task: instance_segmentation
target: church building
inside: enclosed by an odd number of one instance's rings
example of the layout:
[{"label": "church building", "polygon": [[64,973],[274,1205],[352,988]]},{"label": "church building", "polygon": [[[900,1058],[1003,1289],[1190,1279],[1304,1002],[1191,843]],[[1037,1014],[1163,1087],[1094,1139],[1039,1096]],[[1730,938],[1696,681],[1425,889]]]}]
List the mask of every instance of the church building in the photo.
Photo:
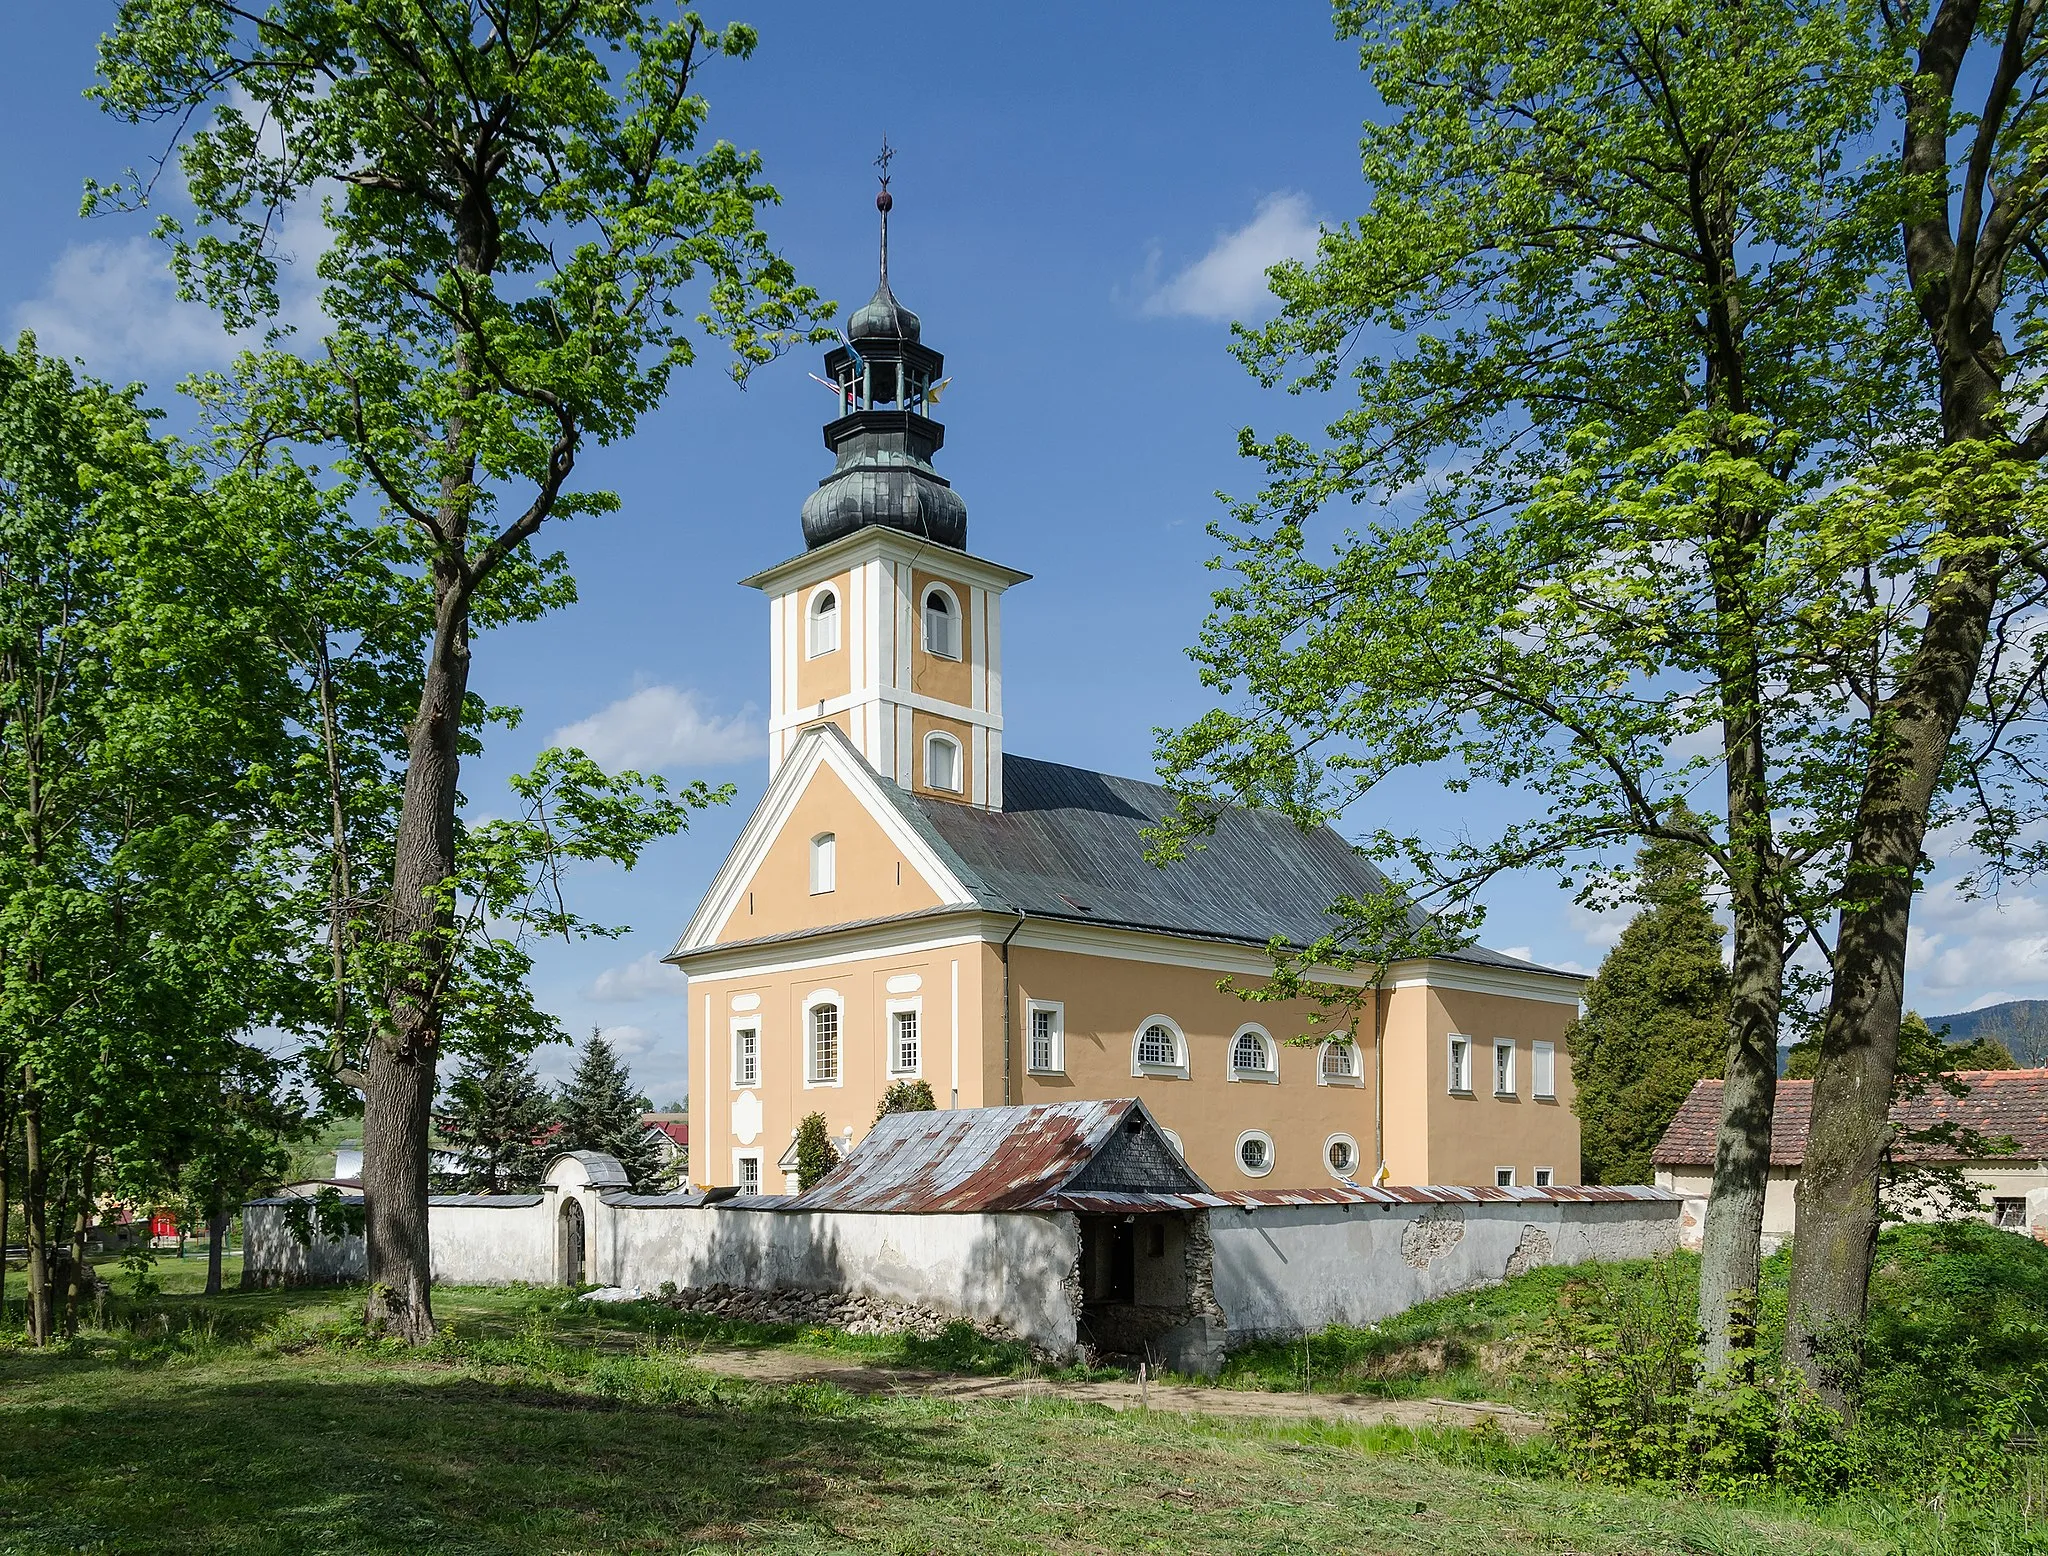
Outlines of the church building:
[{"label": "church building", "polygon": [[803,553],[744,580],[768,598],[771,783],[668,959],[691,979],[694,1180],[750,1192],[795,1193],[795,1126],[820,1111],[842,1151],[866,1134],[891,1083],[923,1080],[942,1109],[1139,1096],[1198,1175],[1217,1189],[1307,1189],[1343,1183],[1568,1185],[1579,1181],[1578,1129],[1563,1038],[1584,980],[1480,948],[1394,966],[1357,1029],[1309,1033],[1313,1006],[1247,1003],[1217,985],[1270,974],[1269,941],[1309,944],[1329,929],[1329,904],[1382,891],[1385,878],[1329,828],[1304,833],[1280,815],[1245,809],[1224,814],[1206,847],[1162,869],[1147,861],[1145,833],[1173,804],[1160,785],[1005,752],[1002,628],[1006,594],[1030,575],[969,551],[966,503],[934,466],[945,430],[932,416],[944,363],[888,285],[887,187],[882,190],[881,284],[824,361],[840,410],[823,432],[836,464],[802,506]]}]

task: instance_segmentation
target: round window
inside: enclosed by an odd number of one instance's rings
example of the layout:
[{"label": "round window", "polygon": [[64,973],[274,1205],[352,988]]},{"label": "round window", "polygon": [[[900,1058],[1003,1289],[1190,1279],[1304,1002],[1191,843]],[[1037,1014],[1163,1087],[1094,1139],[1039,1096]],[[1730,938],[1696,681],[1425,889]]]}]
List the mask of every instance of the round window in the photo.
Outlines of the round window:
[{"label": "round window", "polygon": [[1258,1177],[1270,1172],[1274,1164],[1274,1146],[1271,1137],[1263,1131],[1248,1131],[1239,1137],[1237,1144],[1237,1156],[1241,1169],[1248,1175]]},{"label": "round window", "polygon": [[1326,1145],[1326,1159],[1330,1172],[1341,1178],[1351,1176],[1358,1164],[1358,1149],[1356,1143],[1348,1137],[1338,1136],[1330,1139]]}]

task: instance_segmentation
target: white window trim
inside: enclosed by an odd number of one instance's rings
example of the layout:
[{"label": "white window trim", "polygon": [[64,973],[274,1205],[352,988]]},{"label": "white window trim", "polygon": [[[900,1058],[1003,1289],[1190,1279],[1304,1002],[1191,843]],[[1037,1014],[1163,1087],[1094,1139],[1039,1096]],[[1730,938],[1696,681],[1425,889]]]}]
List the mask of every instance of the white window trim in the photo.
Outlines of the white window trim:
[{"label": "white window trim", "polygon": [[[1532,1096],[1533,1100],[1556,1101],[1556,1052],[1554,1043],[1545,1041],[1532,1042],[1532,1061],[1531,1070]],[[1546,1066],[1542,1061],[1548,1058],[1549,1084],[1544,1087],[1544,1073]]]},{"label": "white window trim", "polygon": [[[836,832],[822,832],[810,838],[810,892],[813,896],[836,892]],[[821,871],[820,860],[828,861],[828,869]]]},{"label": "white window trim", "polygon": [[[1517,1045],[1514,1039],[1496,1038],[1491,1045],[1492,1052],[1493,1096],[1500,1098],[1519,1098],[1517,1067]],[[1501,1056],[1504,1051],[1507,1057],[1505,1084],[1501,1084]]]},{"label": "white window trim", "polygon": [[[759,1088],[762,1065],[761,1021],[757,1013],[730,1019],[730,1032],[731,1086],[736,1090]],[[754,1034],[754,1078],[743,1081],[740,1077],[737,1040],[740,1033],[750,1029]]]},{"label": "white window trim", "polygon": [[[841,644],[841,617],[845,607],[835,586],[826,585],[814,589],[806,600],[804,615],[804,656],[808,661],[839,650]],[[818,647],[815,643],[815,624],[828,613],[832,624],[831,640],[828,646]],[[819,603],[828,599],[832,601],[833,608],[829,613],[821,611]]]},{"label": "white window trim", "polygon": [[[1190,1074],[1189,1047],[1184,1031],[1176,1021],[1163,1014],[1152,1014],[1136,1025],[1131,1042],[1131,1074],[1135,1077],[1169,1078],[1188,1079]],[[1163,1026],[1174,1035],[1179,1061],[1173,1065],[1142,1064],[1139,1058],[1139,1042],[1146,1030],[1155,1025]]]},{"label": "white window trim", "polygon": [[[802,1008],[801,1051],[803,1090],[843,1088],[847,1071],[847,1005],[835,989],[819,989],[806,996]],[[838,1045],[838,1079],[826,1081],[813,1079],[814,1041],[812,1026],[812,1012],[816,1007],[828,1004],[837,1007],[839,1018]]]},{"label": "white window trim", "polygon": [[[1319,1045],[1316,1051],[1315,1072],[1318,1085],[1329,1086],[1362,1087],[1364,1082],[1362,1049],[1346,1034],[1333,1033]],[[1354,1058],[1353,1073],[1347,1076],[1333,1076],[1325,1074],[1324,1061],[1327,1050],[1339,1045],[1351,1047]]]},{"label": "white window trim", "polygon": [[[1356,1138],[1348,1133],[1338,1132],[1326,1137],[1322,1149],[1322,1160],[1324,1168],[1333,1178],[1341,1181],[1354,1180],[1363,1158]],[[1348,1172],[1340,1173],[1330,1164],[1330,1151],[1332,1146],[1341,1142],[1350,1146],[1352,1166]]]},{"label": "white window trim", "polygon": [[[923,776],[924,787],[935,792],[959,794],[964,793],[966,784],[965,755],[962,744],[956,737],[941,731],[932,731],[925,735],[923,743]],[[950,786],[939,784],[932,779],[932,751],[934,746],[941,743],[951,746],[954,754],[953,770],[956,782]]]},{"label": "white window trim", "polygon": [[[921,997],[891,999],[886,1002],[885,1015],[887,1039],[886,1069],[891,1080],[922,1078],[926,1042],[926,1030]],[[918,1065],[908,1070],[899,1068],[899,1046],[896,1030],[896,1016],[905,1011],[917,1016],[918,1038]],[[842,1014],[842,1074],[844,1073],[843,1020]]]},{"label": "white window trim", "polygon": [[[1494,1170],[1494,1188],[1515,1187],[1515,1168],[1511,1166],[1497,1165]],[[1501,1181],[1504,1174],[1506,1182]]]},{"label": "white window trim", "polygon": [[[1278,1084],[1278,1049],[1270,1033],[1259,1023],[1245,1023],[1233,1035],[1226,1053],[1229,1061],[1228,1081],[1270,1084]],[[1237,1044],[1247,1034],[1255,1035],[1259,1039],[1266,1064],[1258,1069],[1241,1069],[1236,1062]]]},{"label": "white window trim", "polygon": [[[1027,1074],[1065,1075],[1064,1037],[1064,1003],[1059,1001],[1026,999],[1025,1038]],[[1052,1062],[1050,1068],[1031,1065],[1033,1037],[1032,1033],[1033,1015],[1038,1012],[1049,1012],[1053,1015]]]},{"label": "white window trim", "polygon": [[1161,1126],[1161,1132],[1177,1154],[1185,1162],[1185,1153],[1182,1138],[1177,1131]]},{"label": "white window trim", "polygon": [[[1446,1040],[1447,1078],[1447,1090],[1451,1095],[1470,1096],[1474,1095],[1471,1083],[1472,1040],[1468,1035],[1460,1033],[1449,1033]],[[1459,1084],[1458,1046],[1464,1044],[1464,1085]]]},{"label": "white window trim", "polygon": [[[923,651],[932,657],[952,662],[961,662],[966,656],[966,615],[958,594],[950,585],[935,580],[925,582],[917,597],[918,642]],[[957,652],[949,655],[935,651],[930,646],[926,620],[926,601],[934,591],[946,597],[952,613]]]},{"label": "white window trim", "polygon": [[[1277,1155],[1271,1135],[1262,1129],[1251,1129],[1243,1132],[1238,1136],[1233,1146],[1233,1163],[1239,1173],[1247,1177],[1260,1178],[1270,1175],[1276,1165]],[[1242,1157],[1243,1146],[1250,1140],[1263,1141],[1265,1148],[1266,1164],[1263,1169],[1255,1170],[1246,1166]]]},{"label": "white window trim", "polygon": [[741,1162],[751,1160],[756,1166],[756,1193],[765,1192],[765,1168],[762,1151],[756,1147],[732,1150],[733,1169],[732,1184],[745,1192]]},{"label": "white window trim", "polygon": [[1548,1188],[1556,1186],[1554,1169],[1547,1166],[1535,1166],[1532,1171],[1532,1186],[1537,1187]]}]

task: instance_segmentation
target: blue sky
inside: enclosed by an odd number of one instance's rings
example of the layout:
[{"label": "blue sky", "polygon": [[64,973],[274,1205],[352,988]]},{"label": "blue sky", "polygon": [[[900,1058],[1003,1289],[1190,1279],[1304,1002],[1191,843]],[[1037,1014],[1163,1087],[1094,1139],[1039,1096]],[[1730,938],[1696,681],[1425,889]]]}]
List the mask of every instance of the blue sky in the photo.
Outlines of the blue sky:
[{"label": "blue sky", "polygon": [[[968,501],[971,549],[1034,574],[1005,600],[1006,744],[1013,751],[1126,773],[1149,773],[1153,726],[1186,722],[1208,705],[1185,653],[1206,611],[1213,494],[1255,483],[1234,452],[1237,428],[1301,412],[1259,391],[1226,352],[1228,319],[1259,313],[1264,265],[1311,245],[1316,221],[1354,214],[1363,198],[1355,146],[1371,97],[1321,5],[776,5],[742,11],[763,34],[753,61],[718,65],[706,79],[713,133],[760,150],[785,203],[768,224],[803,279],[852,308],[874,287],[873,154],[884,129],[897,148],[891,279],[954,375],[939,466]],[[580,578],[581,605],[478,645],[475,687],[528,713],[464,779],[481,807],[558,732],[571,728],[601,758],[738,784],[737,801],[649,854],[635,872],[593,871],[579,878],[582,908],[634,928],[626,939],[543,953],[538,992],[576,1033],[606,1027],[658,1102],[685,1089],[687,1000],[680,975],[658,965],[765,783],[766,603],[730,582],[799,550],[798,505],[830,465],[818,429],[833,408],[810,353],[777,362],[740,393],[709,354],[627,444],[586,457],[584,472],[623,495],[622,513],[554,532]],[[80,182],[143,162],[159,148],[149,133],[107,122],[81,97],[108,6],[19,7],[0,68],[7,159],[0,166],[0,314],[111,380],[143,379],[179,424],[174,385],[184,372],[224,361],[226,345],[208,317],[175,302],[143,220],[78,220]],[[1999,907],[1958,902],[1938,887],[1920,905],[1911,999],[1931,1013],[2048,990],[2048,902],[2021,892]],[[1492,897],[1485,942],[1557,965],[1593,966],[1619,926],[1577,908],[1547,880],[1507,882]],[[1401,824],[1432,832],[1488,819],[1419,780],[1384,797]]]}]

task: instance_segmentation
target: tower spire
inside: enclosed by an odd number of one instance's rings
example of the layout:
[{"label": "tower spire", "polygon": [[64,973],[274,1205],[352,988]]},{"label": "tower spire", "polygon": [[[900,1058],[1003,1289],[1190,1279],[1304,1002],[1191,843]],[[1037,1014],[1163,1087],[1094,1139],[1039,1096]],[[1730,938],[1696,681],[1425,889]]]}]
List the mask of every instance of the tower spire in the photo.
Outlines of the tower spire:
[{"label": "tower spire", "polygon": [[893,205],[893,198],[890,192],[890,164],[897,152],[889,145],[884,132],[881,150],[874,163],[878,168],[880,188],[876,198],[876,205],[880,215],[880,258],[879,269],[880,287],[885,293],[888,289],[888,218]]}]

